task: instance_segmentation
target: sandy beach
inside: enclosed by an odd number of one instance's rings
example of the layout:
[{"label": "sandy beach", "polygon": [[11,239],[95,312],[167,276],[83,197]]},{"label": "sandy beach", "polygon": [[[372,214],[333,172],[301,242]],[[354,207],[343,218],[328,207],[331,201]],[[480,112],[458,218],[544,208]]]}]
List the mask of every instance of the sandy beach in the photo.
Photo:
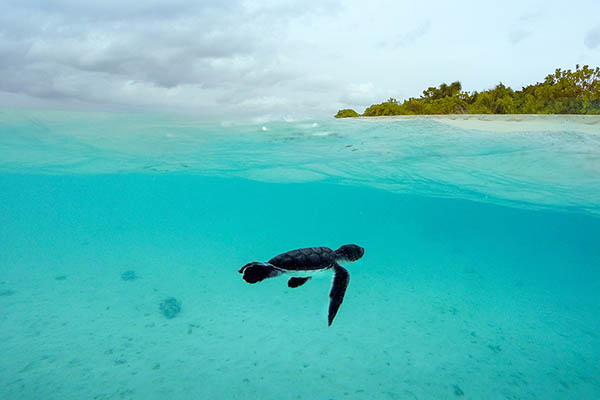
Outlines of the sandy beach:
[{"label": "sandy beach", "polygon": [[426,115],[404,116],[364,117],[354,118],[363,121],[387,121],[391,122],[400,121],[406,121],[418,119],[424,119],[436,121],[463,129],[471,129],[502,132],[527,131],[545,131],[572,130],[595,134],[600,134],[600,115],[556,115],[534,114],[512,114],[502,115],[480,114],[451,114],[447,115]]}]

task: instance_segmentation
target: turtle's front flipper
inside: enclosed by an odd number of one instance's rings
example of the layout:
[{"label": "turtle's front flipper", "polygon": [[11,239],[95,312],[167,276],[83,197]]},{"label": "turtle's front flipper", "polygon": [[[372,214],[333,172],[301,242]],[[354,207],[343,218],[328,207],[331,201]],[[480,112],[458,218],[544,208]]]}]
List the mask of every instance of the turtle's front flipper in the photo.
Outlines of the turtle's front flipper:
[{"label": "turtle's front flipper", "polygon": [[243,274],[242,278],[247,282],[253,284],[261,281],[268,278],[275,277],[282,274],[281,270],[268,263],[256,262],[252,262],[242,267],[238,272]]},{"label": "turtle's front flipper", "polygon": [[329,295],[330,299],[328,319],[329,327],[331,325],[343,300],[349,281],[350,277],[348,271],[336,263],[334,266],[334,275],[331,290]]},{"label": "turtle's front flipper", "polygon": [[293,288],[299,287],[300,286],[307,282],[312,277],[293,277],[289,279],[288,283],[288,287]]}]

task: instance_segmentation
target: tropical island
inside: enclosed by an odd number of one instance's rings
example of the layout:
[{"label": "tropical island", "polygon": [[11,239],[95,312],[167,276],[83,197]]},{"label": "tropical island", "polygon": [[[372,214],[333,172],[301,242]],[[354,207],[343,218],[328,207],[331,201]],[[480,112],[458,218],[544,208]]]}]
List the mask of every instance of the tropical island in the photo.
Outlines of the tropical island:
[{"label": "tropical island", "polygon": [[362,115],[351,109],[338,110],[337,118],[406,115],[476,114],[600,114],[600,67],[591,68],[585,64],[582,68],[577,64],[575,71],[556,69],[554,73],[547,76],[544,81],[515,90],[500,83],[490,90],[469,92],[463,91],[461,83],[457,81],[450,84],[443,83],[438,87],[430,87],[424,91],[420,98],[411,98],[400,103],[393,97],[382,103],[368,106]]}]

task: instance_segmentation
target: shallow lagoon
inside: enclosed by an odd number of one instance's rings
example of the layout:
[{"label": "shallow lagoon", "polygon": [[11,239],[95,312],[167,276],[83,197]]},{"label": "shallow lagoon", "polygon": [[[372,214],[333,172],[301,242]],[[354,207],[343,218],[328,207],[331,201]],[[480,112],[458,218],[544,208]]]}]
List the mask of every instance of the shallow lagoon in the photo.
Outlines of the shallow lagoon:
[{"label": "shallow lagoon", "polygon": [[[600,136],[576,123],[531,131],[515,129],[502,132],[453,126],[437,120],[373,121],[207,122],[180,117],[105,114],[4,111],[0,126],[0,355],[0,397],[13,399],[126,398],[400,399],[459,398],[579,399],[600,397],[600,247],[596,238],[600,237]],[[355,242],[366,248],[365,258],[347,267],[352,275],[347,295],[332,327],[327,328],[326,311],[330,279],[313,279],[300,288],[288,289],[283,278],[247,286],[236,273],[240,266],[293,248],[320,245],[334,247]],[[181,302],[181,311],[171,319],[161,313],[160,304],[172,296]]]}]

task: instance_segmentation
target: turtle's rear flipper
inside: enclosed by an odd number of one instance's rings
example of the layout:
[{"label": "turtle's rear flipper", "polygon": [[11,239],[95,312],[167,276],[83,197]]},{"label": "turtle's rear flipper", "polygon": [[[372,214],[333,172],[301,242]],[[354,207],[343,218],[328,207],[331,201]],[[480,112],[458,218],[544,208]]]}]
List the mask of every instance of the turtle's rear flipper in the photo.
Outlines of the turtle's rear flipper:
[{"label": "turtle's rear flipper", "polygon": [[242,267],[238,272],[243,274],[242,278],[247,282],[251,284],[256,283],[268,278],[275,277],[281,274],[282,271],[267,263],[257,262],[252,262]]},{"label": "turtle's rear flipper", "polygon": [[300,286],[307,282],[312,277],[293,277],[289,279],[288,283],[288,287],[293,288],[299,287]]},{"label": "turtle's rear flipper", "polygon": [[328,319],[329,327],[332,323],[342,302],[350,279],[348,271],[342,267],[336,264],[334,267],[334,275],[331,289],[330,294],[330,299]]}]

